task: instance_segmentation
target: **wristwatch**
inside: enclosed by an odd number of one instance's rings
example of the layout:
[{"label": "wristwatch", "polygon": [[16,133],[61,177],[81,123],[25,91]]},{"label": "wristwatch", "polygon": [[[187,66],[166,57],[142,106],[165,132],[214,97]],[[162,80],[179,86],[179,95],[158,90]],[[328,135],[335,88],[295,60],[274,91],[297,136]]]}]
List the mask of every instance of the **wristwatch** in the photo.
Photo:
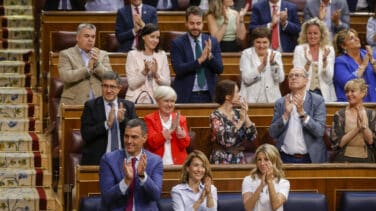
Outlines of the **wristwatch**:
[{"label": "wristwatch", "polygon": [[299,115],[300,120],[301,119],[304,119],[306,117],[306,113],[305,111],[303,115]]}]

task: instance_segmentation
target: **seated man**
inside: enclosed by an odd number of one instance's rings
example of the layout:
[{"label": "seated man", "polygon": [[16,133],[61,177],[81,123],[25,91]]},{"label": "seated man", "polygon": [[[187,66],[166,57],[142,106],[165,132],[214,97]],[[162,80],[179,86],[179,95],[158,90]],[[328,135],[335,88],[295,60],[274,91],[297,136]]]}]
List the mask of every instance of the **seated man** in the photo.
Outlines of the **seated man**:
[{"label": "seated man", "polygon": [[137,117],[133,102],[132,102],[116,97],[120,90],[120,78],[117,73],[111,71],[104,74],[102,78],[102,96],[98,97],[97,98],[86,102],[84,108],[81,118],[81,134],[84,142],[81,165],[98,165],[101,157],[105,152],[109,152],[123,148],[123,139],[124,129],[127,122],[129,120]]},{"label": "seated man", "polygon": [[326,109],[323,97],[312,92],[306,91],[306,85],[308,81],[308,73],[302,68],[293,68],[288,75],[288,84],[291,92],[285,96],[278,99],[275,103],[273,119],[269,130],[270,136],[277,140],[277,145],[284,163],[321,163],[327,161],[327,155],[326,148],[323,137],[325,131],[326,117]]},{"label": "seated man", "polygon": [[284,0],[260,0],[252,6],[251,20],[249,24],[249,30],[251,33],[253,29],[260,26],[265,26],[269,28],[272,32],[271,47],[272,45],[273,50],[277,50],[281,52],[293,52],[297,42],[297,38],[300,31],[300,23],[297,12],[297,8],[295,4],[289,2]]},{"label": "seated man", "polygon": [[156,10],[154,7],[144,4],[142,4],[142,0],[130,0],[130,4],[129,4],[118,10],[116,20],[115,31],[117,39],[119,43],[119,47],[118,52],[127,52],[131,50],[136,48],[137,41],[140,30],[144,27],[146,23],[153,23],[157,25],[157,15]]},{"label": "seated man", "polygon": [[341,0],[308,0],[305,6],[304,11],[304,22],[312,18],[317,17],[324,22],[331,33],[332,37],[340,30],[349,28],[350,22],[350,18],[348,6],[345,0]]},{"label": "seated man", "polygon": [[86,11],[116,11],[121,8],[124,7],[124,0],[86,0],[85,7]]},{"label": "seated man", "polygon": [[171,62],[176,75],[173,88],[174,88],[177,95],[177,103],[208,103],[213,101],[214,90],[216,85],[217,76],[223,72],[223,67],[221,55],[221,51],[219,44],[215,38],[209,35],[201,33],[204,25],[203,20],[204,13],[198,6],[191,6],[186,11],[186,26],[189,31],[185,34],[178,37],[171,42]]},{"label": "seated man", "polygon": [[156,201],[160,199],[162,188],[163,165],[160,157],[144,149],[143,146],[147,139],[147,129],[145,123],[139,119],[134,119],[127,122],[124,137],[125,150],[117,150],[113,152],[105,154],[101,159],[99,173],[99,180],[101,192],[101,210],[124,210],[128,211],[137,210],[150,210],[157,211],[158,209]]},{"label": "seated man", "polygon": [[92,24],[88,24],[79,24],[77,30],[77,34],[76,38],[77,42],[76,46],[67,49],[60,52],[58,65],[59,77],[64,82],[64,87],[61,98],[61,103],[72,105],[83,105],[88,99],[92,99],[101,95],[101,78],[105,72],[112,72],[107,52],[94,47],[96,35],[96,27]]}]

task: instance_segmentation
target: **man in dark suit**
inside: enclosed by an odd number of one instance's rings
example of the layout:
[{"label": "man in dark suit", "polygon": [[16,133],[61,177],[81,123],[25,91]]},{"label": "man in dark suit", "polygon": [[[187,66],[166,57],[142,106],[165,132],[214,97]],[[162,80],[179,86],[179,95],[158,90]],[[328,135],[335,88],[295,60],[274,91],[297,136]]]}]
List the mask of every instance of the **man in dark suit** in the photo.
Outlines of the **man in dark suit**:
[{"label": "man in dark suit", "polygon": [[186,25],[188,32],[172,41],[170,50],[172,66],[176,74],[173,87],[177,94],[177,103],[208,103],[213,101],[214,90],[216,84],[217,76],[223,72],[223,66],[221,56],[221,51],[218,42],[214,37],[201,33],[203,26],[203,17],[204,13],[198,6],[191,6],[186,11]]},{"label": "man in dark suit", "polygon": [[[276,47],[273,47],[273,49],[278,50],[282,52],[293,52],[294,49],[297,43],[297,38],[301,29],[299,20],[297,12],[297,8],[295,4],[282,0],[261,0],[253,5],[252,10],[251,20],[249,25],[249,29],[250,33],[254,28],[261,26],[265,26],[269,28],[273,31],[274,27],[277,27],[276,36]],[[273,45],[273,38],[274,34],[272,37],[272,47]],[[272,11],[276,8],[275,12]]]},{"label": "man in dark suit", "polygon": [[116,97],[120,90],[120,78],[117,73],[110,71],[103,74],[102,81],[102,96],[86,102],[84,108],[81,118],[81,134],[84,142],[81,165],[98,165],[102,155],[108,152],[123,148],[123,135],[125,126],[128,120],[132,119],[137,117],[134,104],[132,102]]},{"label": "man in dark suit", "polygon": [[[85,10],[84,4],[85,2],[81,0],[46,0],[45,3],[44,7],[43,9],[47,11],[50,10]],[[65,7],[67,8],[64,8]]]},{"label": "man in dark suit", "polygon": [[163,164],[160,157],[144,149],[143,146],[147,139],[147,129],[145,123],[139,119],[133,119],[127,122],[124,137],[125,150],[118,150],[105,154],[102,158],[100,164],[99,180],[101,192],[101,210],[123,211],[142,210],[159,211],[156,202],[160,198],[162,187]]},{"label": "man in dark suit", "polygon": [[143,3],[146,4],[150,5],[154,7],[158,10],[177,10],[178,6],[178,0],[143,0]]},{"label": "man in dark suit", "polygon": [[116,20],[115,30],[117,39],[119,43],[119,52],[127,52],[131,50],[131,49],[135,49],[137,42],[138,34],[143,27],[147,23],[152,23],[157,24],[157,16],[156,9],[150,5],[142,4],[142,0],[131,0],[130,4],[126,5],[122,8],[118,10]]},{"label": "man in dark suit", "polygon": [[326,117],[326,109],[323,97],[314,93],[306,91],[306,85],[308,81],[308,73],[302,68],[293,68],[289,73],[288,78],[289,88],[292,92],[278,99],[275,103],[273,119],[269,129],[269,132],[272,138],[277,139],[277,147],[280,151],[281,157],[284,163],[322,163],[327,161],[327,152],[323,137],[325,131]]}]

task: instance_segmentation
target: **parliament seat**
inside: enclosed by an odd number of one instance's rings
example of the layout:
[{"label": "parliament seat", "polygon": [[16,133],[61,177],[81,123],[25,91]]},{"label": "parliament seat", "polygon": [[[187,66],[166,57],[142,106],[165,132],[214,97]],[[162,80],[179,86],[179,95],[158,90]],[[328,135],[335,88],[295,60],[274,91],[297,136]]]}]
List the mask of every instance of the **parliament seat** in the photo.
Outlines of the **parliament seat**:
[{"label": "parliament seat", "polygon": [[376,192],[343,192],[341,200],[340,209],[340,211],[375,211],[376,209]]},{"label": "parliament seat", "polygon": [[325,195],[323,194],[312,192],[290,192],[287,200],[284,205],[284,210],[289,211],[303,211],[301,210],[308,211],[327,211],[328,209],[327,199]]},{"label": "parliament seat", "polygon": [[77,42],[76,39],[76,34],[78,34],[74,31],[55,31],[51,32],[51,39],[50,41],[51,51],[56,52],[75,46]]}]

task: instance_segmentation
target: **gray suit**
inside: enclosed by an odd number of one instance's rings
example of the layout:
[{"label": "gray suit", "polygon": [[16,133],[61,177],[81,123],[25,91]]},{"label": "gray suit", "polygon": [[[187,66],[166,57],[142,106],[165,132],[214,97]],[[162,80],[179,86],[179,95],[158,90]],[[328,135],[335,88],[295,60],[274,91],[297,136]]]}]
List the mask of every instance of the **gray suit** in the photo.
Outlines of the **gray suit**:
[{"label": "gray suit", "polygon": [[59,75],[60,79],[64,82],[64,87],[63,92],[61,98],[61,102],[70,105],[83,105],[89,98],[89,92],[91,87],[94,93],[95,97],[101,96],[101,77],[105,71],[112,71],[107,52],[100,50],[98,58],[98,63],[94,69],[94,73],[91,75],[89,74],[84,62],[80,53],[79,47],[77,46],[66,49],[60,52],[59,57],[59,61],[58,65]]},{"label": "gray suit", "polygon": [[[335,26],[332,22],[332,24],[330,28],[328,27],[329,31],[332,32],[333,35],[339,31],[343,29],[345,29],[349,28],[350,23],[350,19],[349,10],[347,3],[345,0],[331,0],[331,14],[333,15],[334,12],[339,9],[341,10],[340,22],[339,26]],[[311,18],[318,17],[321,1],[319,0],[307,0],[304,10],[304,21],[306,21]]]},{"label": "gray suit", "polygon": [[[307,124],[303,123],[303,130],[304,140],[306,144],[308,152],[310,156],[312,163],[321,163],[327,161],[327,156],[326,147],[324,142],[323,137],[325,131],[326,117],[326,109],[324,99],[320,95],[314,94],[310,92],[306,92],[305,100],[303,105],[306,113],[309,117]],[[284,124],[282,115],[285,111],[285,101],[284,97],[280,97],[275,103],[273,120],[269,130],[270,135],[277,140],[277,147],[280,151],[285,138],[289,123]]]}]

